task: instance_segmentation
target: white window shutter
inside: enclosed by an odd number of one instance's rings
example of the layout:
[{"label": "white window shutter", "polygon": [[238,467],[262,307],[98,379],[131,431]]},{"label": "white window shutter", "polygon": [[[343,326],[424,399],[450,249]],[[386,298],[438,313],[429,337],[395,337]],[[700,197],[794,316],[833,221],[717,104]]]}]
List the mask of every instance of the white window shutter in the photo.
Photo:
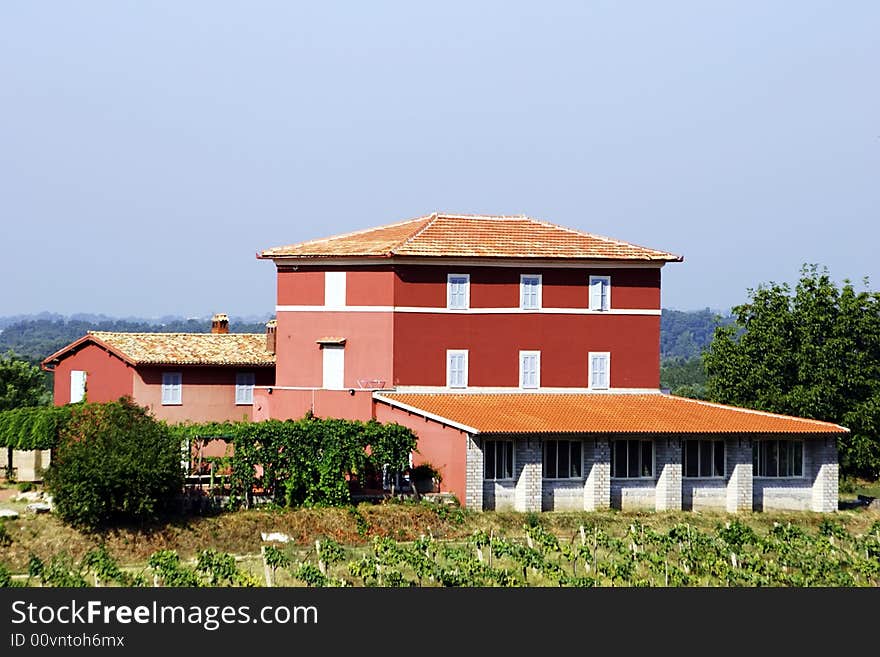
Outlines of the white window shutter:
[{"label": "white window shutter", "polygon": [[87,372],[86,371],[72,370],[70,373],[70,403],[76,403],[85,400]]}]

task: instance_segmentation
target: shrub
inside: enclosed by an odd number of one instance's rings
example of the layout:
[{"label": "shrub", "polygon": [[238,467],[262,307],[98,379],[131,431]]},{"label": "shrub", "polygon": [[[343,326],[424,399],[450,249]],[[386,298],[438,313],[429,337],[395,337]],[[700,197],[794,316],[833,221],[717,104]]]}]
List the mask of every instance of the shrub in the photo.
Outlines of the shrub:
[{"label": "shrub", "polygon": [[116,402],[101,404],[86,404],[73,409],[70,420],[61,432],[57,449],[45,477],[46,487],[53,496],[57,513],[65,522],[81,528],[92,529],[107,525],[154,520],[169,508],[182,487],[183,476],[180,464],[180,443],[164,425],[151,417],[145,409],[124,397]]}]

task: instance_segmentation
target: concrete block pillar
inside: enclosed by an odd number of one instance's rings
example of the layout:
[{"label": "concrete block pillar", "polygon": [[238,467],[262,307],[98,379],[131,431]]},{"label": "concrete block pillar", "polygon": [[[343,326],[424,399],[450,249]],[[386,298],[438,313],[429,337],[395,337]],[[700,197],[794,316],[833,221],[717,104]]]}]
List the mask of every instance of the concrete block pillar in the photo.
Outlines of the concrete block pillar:
[{"label": "concrete block pillar", "polygon": [[535,511],[540,512],[542,508],[542,466],[543,446],[541,441],[535,438],[527,439],[519,439],[515,443],[515,459],[514,466],[515,474],[514,507],[515,511]]},{"label": "concrete block pillar", "polygon": [[481,442],[469,434],[465,434],[466,446],[466,480],[465,484],[466,492],[464,504],[467,508],[479,511],[483,511],[484,455]]},{"label": "concrete block pillar", "polygon": [[832,512],[838,510],[838,484],[839,470],[836,437],[812,441],[810,440],[805,441],[805,449],[807,453],[807,463],[812,465],[811,471],[814,477],[812,488],[811,510],[818,512]]},{"label": "concrete block pillar", "polygon": [[725,441],[726,455],[726,464],[728,476],[726,495],[726,511],[733,513],[753,510],[753,468],[752,441],[745,439],[732,439]]},{"label": "concrete block pillar", "polygon": [[610,508],[610,446],[609,441],[604,439],[595,441],[584,440],[584,466],[585,470],[584,499],[584,510],[591,511]]},{"label": "concrete block pillar", "polygon": [[655,492],[655,510],[660,511],[682,510],[682,441],[675,439],[657,439],[654,444],[657,481]]}]

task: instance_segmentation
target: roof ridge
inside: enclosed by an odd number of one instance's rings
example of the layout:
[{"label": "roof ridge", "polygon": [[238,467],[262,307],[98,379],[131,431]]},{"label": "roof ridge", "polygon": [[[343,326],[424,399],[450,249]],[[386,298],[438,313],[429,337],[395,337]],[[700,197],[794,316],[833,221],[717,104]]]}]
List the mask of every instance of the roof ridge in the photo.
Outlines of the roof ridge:
[{"label": "roof ridge", "polygon": [[440,215],[436,211],[430,215],[427,215],[428,219],[423,225],[408,237],[397,243],[397,245],[391,248],[390,252],[394,254],[396,250],[401,248],[421,235],[425,230],[436,222]]},{"label": "roof ridge", "polygon": [[832,426],[845,431],[849,432],[851,431],[847,428],[832,422],[810,418],[805,418],[789,415],[731,405],[732,404],[724,404],[674,395],[665,395],[665,397],[711,407],[731,410],[763,416],[789,419],[810,424],[819,424]]}]

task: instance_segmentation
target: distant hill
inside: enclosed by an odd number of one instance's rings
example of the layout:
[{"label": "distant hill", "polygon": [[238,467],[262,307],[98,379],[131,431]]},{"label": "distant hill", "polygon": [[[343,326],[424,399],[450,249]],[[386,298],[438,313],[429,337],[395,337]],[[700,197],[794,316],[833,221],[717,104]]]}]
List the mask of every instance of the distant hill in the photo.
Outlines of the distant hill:
[{"label": "distant hill", "polygon": [[728,314],[722,315],[708,308],[695,311],[662,310],[660,344],[661,360],[674,359],[688,360],[700,356],[712,341],[714,331],[717,326],[729,324],[733,321],[733,317]]},{"label": "distant hill", "polygon": [[[34,363],[39,363],[47,356],[84,335],[90,330],[129,332],[181,332],[202,333],[210,331],[210,318],[188,319],[170,316],[154,320],[136,318],[116,319],[101,315],[89,315],[79,314],[67,317],[51,313],[42,313],[36,316],[0,317],[0,354],[12,350],[18,355]],[[259,321],[253,317],[238,319],[234,316],[230,316],[230,331],[240,333],[254,332],[259,333],[265,331],[265,322],[271,317],[267,314],[265,319]]]}]

